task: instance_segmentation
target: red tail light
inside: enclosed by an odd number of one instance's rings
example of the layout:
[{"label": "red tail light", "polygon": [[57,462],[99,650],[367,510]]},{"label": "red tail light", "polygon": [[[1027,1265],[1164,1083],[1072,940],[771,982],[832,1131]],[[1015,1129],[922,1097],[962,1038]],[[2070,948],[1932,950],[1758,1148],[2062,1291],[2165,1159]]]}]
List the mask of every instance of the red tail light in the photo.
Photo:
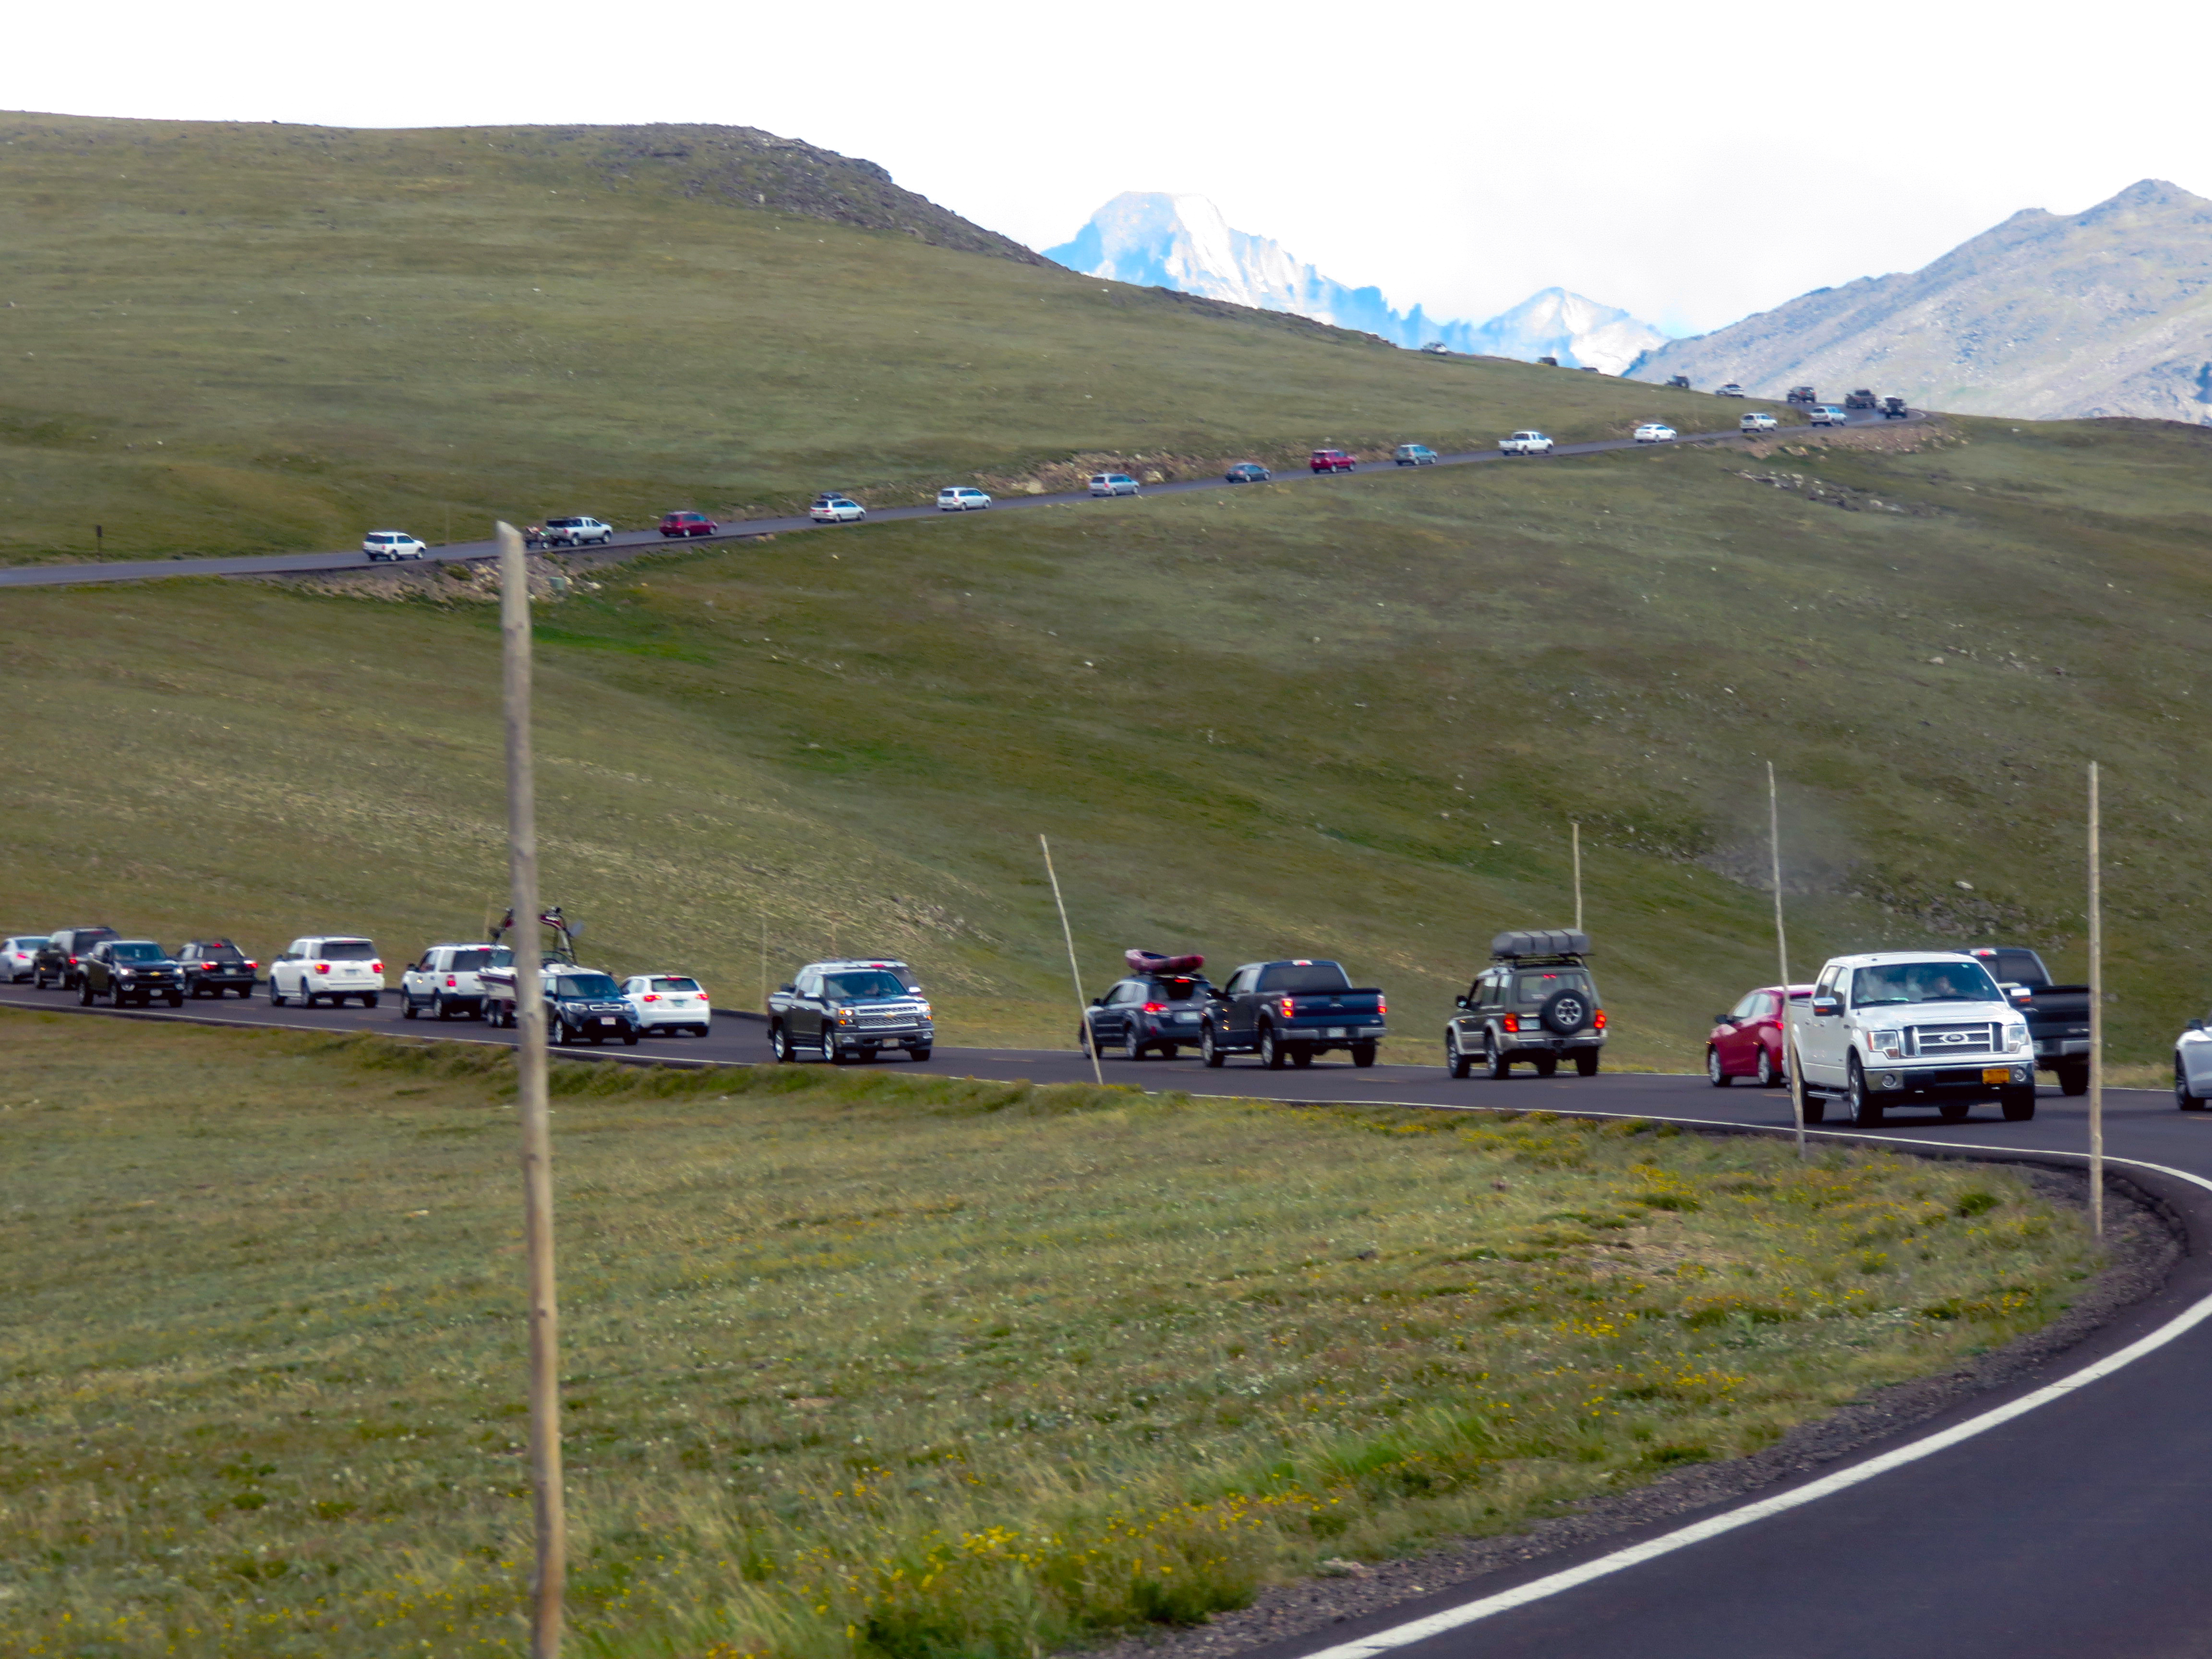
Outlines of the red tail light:
[{"label": "red tail light", "polygon": [[70,965],[76,965],[80,959],[75,956],[70,956],[68,960]]},{"label": "red tail light", "polygon": [[315,964],[315,971],[319,974],[327,974],[329,970],[329,964],[325,963],[319,963]]},{"label": "red tail light", "polygon": [[371,971],[380,975],[383,971],[383,966],[380,959],[371,963]]},{"label": "red tail light", "polygon": [[1286,1018],[1292,1017],[1295,1012],[1295,1005],[1293,998],[1286,996],[1280,999],[1279,1006],[1281,1014]]},{"label": "red tail light", "polygon": [[446,983],[448,988],[456,988],[458,982],[457,976],[450,975],[447,978]]},{"label": "red tail light", "polygon": [[1378,1015],[1387,1014],[1387,999],[1378,994],[1377,1004],[1377,1011]]},{"label": "red tail light", "polygon": [[641,1000],[645,1002],[650,1003],[659,1000],[658,994],[647,993],[643,995]]},{"label": "red tail light", "polygon": [[249,970],[256,969],[258,964],[255,961],[248,960],[243,965]]},{"label": "red tail light", "polygon": [[1520,1027],[1517,1014],[1507,1013],[1502,1019],[1502,1029],[1510,1033],[1518,1033]]},{"label": "red tail light", "polygon": [[212,970],[216,969],[218,963],[211,962],[204,962],[201,965],[204,970]]},{"label": "red tail light", "polygon": [[1594,1029],[1601,1030],[1605,1029],[1607,1022],[1604,1012],[1601,1010],[1595,1013],[1594,1019]]},{"label": "red tail light", "polygon": [[1142,1012],[1150,1014],[1166,1012],[1168,1005],[1164,1002],[1148,1002],[1142,1005]]}]

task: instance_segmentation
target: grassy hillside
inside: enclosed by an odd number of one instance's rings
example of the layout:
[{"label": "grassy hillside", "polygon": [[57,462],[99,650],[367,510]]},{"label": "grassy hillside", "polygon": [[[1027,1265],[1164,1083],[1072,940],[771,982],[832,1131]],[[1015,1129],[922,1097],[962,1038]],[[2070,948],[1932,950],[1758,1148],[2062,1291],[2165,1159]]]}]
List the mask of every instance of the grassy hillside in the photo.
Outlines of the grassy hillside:
[{"label": "grassy hillside", "polygon": [[[1919,450],[1679,451],[872,526],[645,561],[550,609],[540,633],[546,881],[611,965],[696,964],[731,1001],[757,993],[763,923],[775,968],[830,949],[896,950],[921,963],[957,1041],[1068,1032],[1064,971],[1035,837],[1052,834],[1091,977],[1103,986],[1122,945],[1340,956],[1391,990],[1395,1025],[1427,1038],[1494,929],[1567,917],[1566,822],[1583,822],[1586,884],[1622,1059],[1693,1066],[1704,1015],[1773,972],[1762,870],[1765,759],[1782,775],[1799,971],[1832,949],[2008,936],[2079,970],[2081,761],[2106,763],[2114,1040],[2144,1059],[2205,1001],[2199,739],[2206,436],[2182,428],[1967,426]],[[310,927],[363,927],[393,953],[477,927],[501,890],[495,638],[488,606],[378,603],[207,581],[12,597],[1,623],[11,726],[0,745],[19,787],[0,897],[10,929],[98,915],[171,935],[220,927],[267,947]]]},{"label": "grassy hillside", "polygon": [[691,506],[724,515],[789,506],[828,486],[910,500],[947,482],[981,479],[996,489],[1072,475],[1071,457],[1115,457],[1149,471],[1301,454],[1317,442],[1378,452],[1405,440],[1486,444],[1518,425],[1569,437],[1620,430],[1650,413],[1710,420],[1714,400],[1502,363],[1443,362],[1310,325],[931,244],[957,237],[952,215],[915,210],[911,230],[832,222],[797,210],[844,214],[872,224],[906,223],[865,164],[744,146],[705,172],[693,151],[744,129],[465,129],[367,133],[270,125],[0,117],[0,561],[235,552],[353,545],[369,527],[397,524],[434,540],[492,519],[590,511],[627,526]]}]

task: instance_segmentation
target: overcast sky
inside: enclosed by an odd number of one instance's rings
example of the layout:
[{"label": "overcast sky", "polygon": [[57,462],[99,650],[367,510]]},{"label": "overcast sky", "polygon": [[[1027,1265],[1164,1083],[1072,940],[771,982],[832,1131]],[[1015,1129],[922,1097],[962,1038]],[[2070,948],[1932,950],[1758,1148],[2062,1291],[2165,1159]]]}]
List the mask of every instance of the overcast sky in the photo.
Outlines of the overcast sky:
[{"label": "overcast sky", "polygon": [[1815,287],[1918,265],[2024,207],[2075,213],[2148,175],[2212,196],[2212,151],[2196,93],[2212,7],[2161,0],[2129,9],[1929,0],[1546,5],[1182,4],[1162,12],[973,0],[837,4],[488,5],[481,0],[392,0],[343,9],[247,0],[210,7],[115,0],[96,9],[46,5],[12,15],[0,106],[84,114],[395,125],[673,120],[751,125],[882,162],[904,185],[1036,246],[1065,240],[1095,208],[1124,189],[1197,192],[1343,283],[1381,285],[1396,304],[1479,319],[1556,283],[1678,330],[1704,331]]}]

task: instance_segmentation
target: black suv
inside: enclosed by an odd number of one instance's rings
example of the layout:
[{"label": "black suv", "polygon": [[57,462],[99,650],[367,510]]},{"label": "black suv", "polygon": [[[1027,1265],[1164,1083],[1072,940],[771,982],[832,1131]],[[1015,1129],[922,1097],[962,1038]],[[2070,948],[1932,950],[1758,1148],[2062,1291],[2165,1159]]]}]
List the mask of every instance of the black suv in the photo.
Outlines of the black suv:
[{"label": "black suv", "polygon": [[1127,977],[1093,1000],[1079,1037],[1080,1046],[1102,1054],[1114,1051],[1128,1060],[1139,1060],[1155,1050],[1172,1060],[1182,1046],[1196,1047],[1202,1018],[1208,1007],[1212,989],[1208,981],[1199,975],[1164,974]]},{"label": "black suv", "polygon": [[181,1007],[185,997],[182,968],[157,942],[110,939],[99,941],[79,960],[79,1004],[90,1006],[101,996],[108,996],[118,1008],[131,1002],[149,1006],[155,995],[163,996],[171,1007]]},{"label": "black suv", "polygon": [[82,959],[100,941],[120,937],[115,929],[105,927],[83,927],[54,931],[33,958],[33,980],[36,988],[45,988],[50,980],[65,990],[77,988],[81,977]]},{"label": "black suv", "polygon": [[618,984],[606,973],[562,964],[547,969],[543,974],[550,1042],[602,1042],[617,1036],[627,1046],[635,1046],[641,1030],[634,1012],[623,999]]},{"label": "black suv", "polygon": [[232,990],[242,998],[250,997],[256,985],[256,962],[246,958],[229,939],[216,938],[188,942],[177,951],[188,994],[194,998],[211,995],[219,999]]}]

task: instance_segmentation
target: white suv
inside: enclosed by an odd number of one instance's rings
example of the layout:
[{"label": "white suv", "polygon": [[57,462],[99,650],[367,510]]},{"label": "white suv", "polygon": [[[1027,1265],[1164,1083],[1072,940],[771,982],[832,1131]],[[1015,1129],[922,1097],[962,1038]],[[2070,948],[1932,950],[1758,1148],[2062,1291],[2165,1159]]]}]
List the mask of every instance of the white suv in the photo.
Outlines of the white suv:
[{"label": "white suv", "polygon": [[1516,432],[1500,442],[1498,447],[1503,455],[1547,455],[1553,453],[1554,446],[1553,440],[1540,432],[1526,430]]},{"label": "white suv", "polygon": [[1778,429],[1778,423],[1775,416],[1768,413],[1754,411],[1741,416],[1739,424],[1741,431],[1747,434],[1773,431]]},{"label": "white suv", "polygon": [[939,490],[936,504],[940,511],[988,509],[993,504],[992,497],[981,489],[969,487],[948,487]]},{"label": "white suv", "polygon": [[459,1016],[480,1018],[485,1014],[486,989],[480,973],[486,968],[512,966],[513,952],[507,946],[483,943],[434,945],[426,950],[419,961],[402,972],[402,1017],[410,1020],[424,1014],[441,1020]]},{"label": "white suv", "polygon": [[1976,1101],[1997,1100],[2007,1121],[2030,1121],[2035,1113],[2034,1056],[2026,1019],[1978,958],[1960,951],[1894,951],[1840,957],[1826,963],[1808,1000],[1788,1003],[1789,1033],[1802,1063],[1807,1121],[1822,1121],[1830,1100],[1842,1103],[1856,1127],[1878,1127],[1893,1107],[1933,1109],[1947,1121],[1963,1121]]},{"label": "white suv", "polygon": [[1848,416],[1844,410],[1831,405],[1814,405],[1807,411],[1808,424],[1817,426],[1841,426],[1848,423]]},{"label": "white suv", "polygon": [[664,1029],[690,1031],[701,1037],[710,1036],[711,1008],[709,995],[693,976],[666,974],[636,975],[623,982],[622,994],[643,1031],[651,1032]]},{"label": "white suv", "polygon": [[270,965],[267,988],[270,1003],[279,1007],[295,999],[309,1008],[325,999],[339,1006],[349,997],[359,997],[364,1008],[378,1006],[384,987],[383,965],[371,939],[353,936],[315,936],[296,939]]},{"label": "white suv", "polygon": [[373,531],[364,537],[362,550],[373,562],[425,558],[427,545],[406,532],[393,531]]},{"label": "white suv", "polygon": [[543,526],[542,538],[547,544],[578,547],[594,544],[603,545],[611,544],[615,532],[610,526],[594,518],[580,516],[548,519]]}]

